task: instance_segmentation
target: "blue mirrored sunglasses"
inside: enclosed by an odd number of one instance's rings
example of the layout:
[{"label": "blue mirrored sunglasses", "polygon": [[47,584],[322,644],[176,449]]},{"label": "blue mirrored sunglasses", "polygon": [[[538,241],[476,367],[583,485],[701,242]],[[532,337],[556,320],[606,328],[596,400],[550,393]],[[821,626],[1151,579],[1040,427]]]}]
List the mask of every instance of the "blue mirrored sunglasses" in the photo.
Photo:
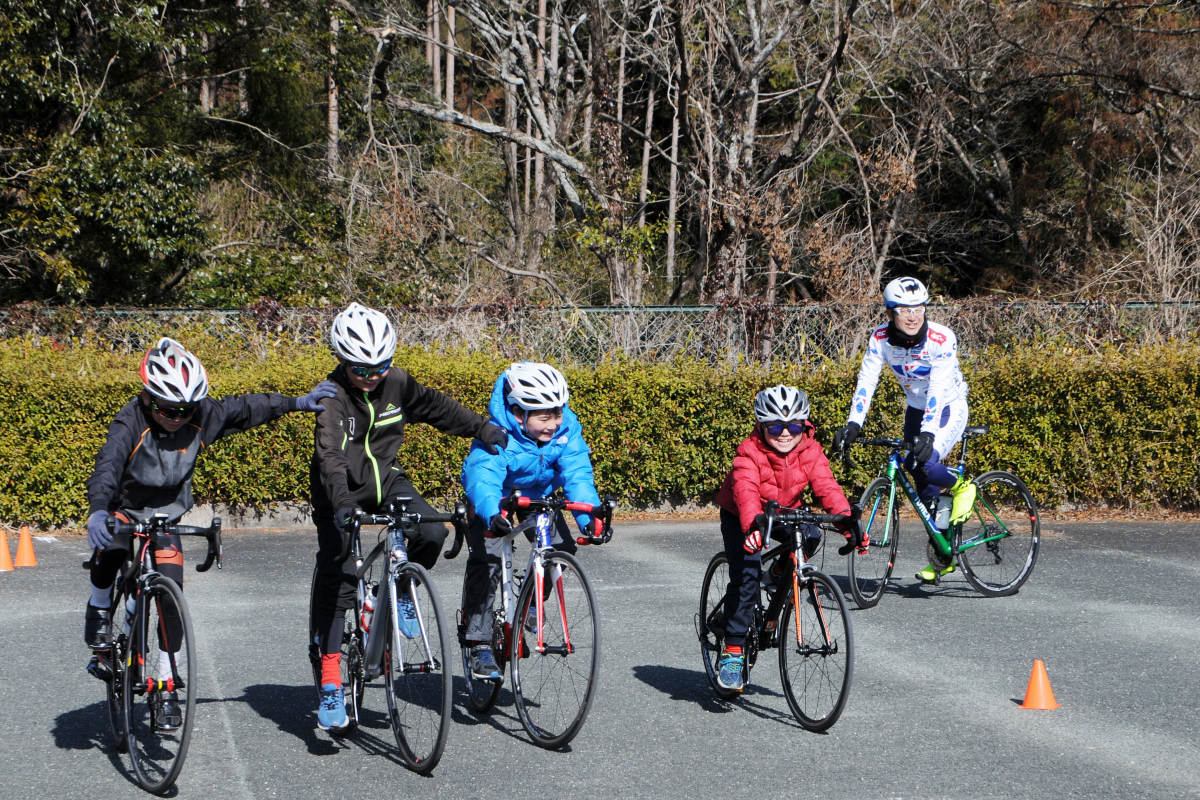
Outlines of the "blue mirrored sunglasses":
[{"label": "blue mirrored sunglasses", "polygon": [[390,367],[390,360],[382,364],[374,366],[352,365],[347,365],[347,370],[352,374],[359,378],[368,379],[377,375],[381,375],[387,371]]},{"label": "blue mirrored sunglasses", "polygon": [[794,436],[800,434],[805,430],[806,424],[804,421],[794,421],[785,423],[769,423],[764,426],[768,435],[773,436],[780,436],[786,428],[788,433]]}]

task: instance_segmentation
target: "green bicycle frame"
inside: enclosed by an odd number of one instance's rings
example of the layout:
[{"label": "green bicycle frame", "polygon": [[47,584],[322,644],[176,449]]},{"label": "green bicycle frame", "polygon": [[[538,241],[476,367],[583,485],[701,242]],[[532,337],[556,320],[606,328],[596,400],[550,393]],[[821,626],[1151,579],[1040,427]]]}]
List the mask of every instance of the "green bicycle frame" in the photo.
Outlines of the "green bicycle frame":
[{"label": "green bicycle frame", "polygon": [[[896,502],[896,488],[898,484],[923,523],[928,535],[938,552],[945,557],[951,557],[955,553],[949,531],[944,533],[938,529],[908,476],[902,467],[899,455],[893,451],[881,472],[889,480],[888,513],[886,518],[890,523],[891,517],[890,510]],[[878,508],[868,509],[870,522],[873,523]],[[888,533],[885,529],[885,545]]]},{"label": "green bicycle frame", "polygon": [[[889,480],[888,512],[896,503],[896,488],[898,484],[923,523],[929,537],[940,555],[948,558],[975,547],[1008,537],[1011,533],[995,511],[988,499],[981,495],[977,500],[974,512],[982,517],[985,509],[995,523],[995,527],[984,523],[984,532],[970,539],[962,541],[958,548],[954,547],[951,531],[962,524],[953,524],[944,533],[938,529],[903,467],[898,453],[892,452],[880,473]],[[879,508],[863,509],[868,513],[869,527],[880,509]],[[887,543],[890,532],[885,530],[883,544]],[[886,518],[890,522],[891,514]]]}]

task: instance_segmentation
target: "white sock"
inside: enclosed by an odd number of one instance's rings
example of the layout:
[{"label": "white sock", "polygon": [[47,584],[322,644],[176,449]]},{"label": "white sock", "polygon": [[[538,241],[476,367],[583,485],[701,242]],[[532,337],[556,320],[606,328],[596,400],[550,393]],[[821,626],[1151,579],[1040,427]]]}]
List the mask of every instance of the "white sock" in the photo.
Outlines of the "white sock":
[{"label": "white sock", "polygon": [[171,653],[164,651],[160,651],[158,661],[158,674],[159,680],[166,681],[172,677],[171,664]]},{"label": "white sock", "polygon": [[106,609],[110,607],[111,603],[111,586],[102,588],[91,585],[91,595],[89,604],[97,608]]}]

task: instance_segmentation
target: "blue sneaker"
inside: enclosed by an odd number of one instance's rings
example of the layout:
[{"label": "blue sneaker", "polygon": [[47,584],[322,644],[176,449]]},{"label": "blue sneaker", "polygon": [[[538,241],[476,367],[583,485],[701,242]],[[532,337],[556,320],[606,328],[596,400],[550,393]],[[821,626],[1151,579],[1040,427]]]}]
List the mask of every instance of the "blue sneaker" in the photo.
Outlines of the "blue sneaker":
[{"label": "blue sneaker", "polygon": [[538,625],[536,605],[531,604],[528,609],[524,622],[524,629],[531,633],[537,633],[538,629]]},{"label": "blue sneaker", "polygon": [[415,607],[410,592],[401,591],[397,601],[397,614],[399,631],[405,637],[411,639],[419,635],[420,629]]},{"label": "blue sneaker", "polygon": [[499,681],[502,677],[490,646],[486,645],[476,645],[470,650],[469,666],[472,677],[481,680]]},{"label": "blue sneaker", "polygon": [[724,689],[734,692],[742,692],[744,687],[743,673],[744,655],[734,655],[725,650],[718,663],[718,671],[717,682]]},{"label": "blue sneaker", "polygon": [[322,730],[339,730],[345,728],[348,722],[343,691],[342,687],[331,683],[322,685],[320,693],[320,701],[318,711],[318,727]]}]

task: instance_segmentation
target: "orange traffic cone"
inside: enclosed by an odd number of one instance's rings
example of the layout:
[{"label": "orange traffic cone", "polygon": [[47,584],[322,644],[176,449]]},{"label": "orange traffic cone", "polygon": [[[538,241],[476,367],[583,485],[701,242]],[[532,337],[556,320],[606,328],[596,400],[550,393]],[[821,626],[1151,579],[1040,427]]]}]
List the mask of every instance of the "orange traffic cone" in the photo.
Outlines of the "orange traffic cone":
[{"label": "orange traffic cone", "polygon": [[1055,700],[1044,663],[1041,659],[1035,659],[1028,684],[1026,694],[1020,708],[1049,710],[1059,708],[1060,704]]},{"label": "orange traffic cone", "polygon": [[37,562],[34,553],[31,535],[28,526],[23,525],[20,530],[18,545],[15,561],[15,567],[29,567],[36,566]]},{"label": "orange traffic cone", "polygon": [[7,531],[0,531],[0,537],[2,537],[2,542],[0,542],[0,571],[13,571],[14,567],[7,539]]}]

